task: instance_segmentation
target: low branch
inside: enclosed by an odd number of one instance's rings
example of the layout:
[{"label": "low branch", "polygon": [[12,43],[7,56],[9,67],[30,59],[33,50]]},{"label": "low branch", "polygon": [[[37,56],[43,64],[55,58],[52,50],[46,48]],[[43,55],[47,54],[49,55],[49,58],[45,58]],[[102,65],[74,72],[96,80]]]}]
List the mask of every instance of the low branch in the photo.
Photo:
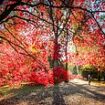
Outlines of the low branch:
[{"label": "low branch", "polygon": [[5,9],[1,15],[0,16],[0,22],[6,18],[7,18],[7,17],[13,10],[13,9],[21,4],[21,0],[18,0],[17,2],[11,5],[8,5],[6,7],[8,6],[8,8],[6,8]]},{"label": "low branch", "polygon": [[98,27],[104,36],[105,38],[105,34],[101,27],[99,23],[94,16],[94,15],[95,14],[91,13],[92,18],[94,19]]}]

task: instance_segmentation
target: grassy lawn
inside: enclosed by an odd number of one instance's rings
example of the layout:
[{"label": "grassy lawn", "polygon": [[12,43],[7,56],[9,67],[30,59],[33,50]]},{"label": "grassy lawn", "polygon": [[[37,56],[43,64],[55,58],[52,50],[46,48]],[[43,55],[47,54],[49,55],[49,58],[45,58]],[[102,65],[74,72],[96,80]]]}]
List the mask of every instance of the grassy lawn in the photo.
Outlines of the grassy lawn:
[{"label": "grassy lawn", "polygon": [[96,80],[94,80],[93,82],[92,80],[92,85],[97,86],[105,87],[105,81],[100,81],[100,82]]},{"label": "grassy lawn", "polygon": [[[24,84],[26,85],[12,87],[12,88],[6,85],[7,86],[4,86],[0,87],[0,97],[9,95],[20,96],[26,95],[32,92],[35,92],[39,90],[43,90],[44,88],[44,86],[39,85],[41,86],[37,86],[33,85],[35,86],[28,85]],[[98,86],[105,87],[105,82],[104,81],[100,81],[100,82],[95,80],[91,82],[91,85],[96,86]],[[55,86],[56,88],[56,85]]]},{"label": "grassy lawn", "polygon": [[34,86],[28,85],[24,85],[22,86],[17,87],[19,86],[16,87],[15,85],[14,89],[12,86],[12,88],[8,86],[6,86],[0,87],[0,97],[7,96],[8,95],[21,96],[29,94],[29,93],[37,91],[41,89],[45,89],[44,88],[43,86]]},{"label": "grassy lawn", "polygon": [[[67,83],[58,84],[53,87],[49,87],[47,88],[43,86],[29,85],[24,84],[24,85],[12,87],[11,88],[7,86],[0,87],[0,105],[43,105],[52,105],[52,103],[61,103],[63,102],[67,104],[68,105],[104,105],[105,101],[104,102],[105,92],[105,88],[102,86],[105,86],[105,83],[96,81],[92,81],[91,85],[85,84],[76,84],[76,82],[72,83],[70,82],[66,84]],[[59,105],[61,104],[57,104],[55,105]],[[93,85],[94,83],[94,87]]]},{"label": "grassy lawn", "polygon": [[11,88],[8,86],[2,86],[4,87],[0,87],[0,96],[4,96],[10,94],[10,92]]}]

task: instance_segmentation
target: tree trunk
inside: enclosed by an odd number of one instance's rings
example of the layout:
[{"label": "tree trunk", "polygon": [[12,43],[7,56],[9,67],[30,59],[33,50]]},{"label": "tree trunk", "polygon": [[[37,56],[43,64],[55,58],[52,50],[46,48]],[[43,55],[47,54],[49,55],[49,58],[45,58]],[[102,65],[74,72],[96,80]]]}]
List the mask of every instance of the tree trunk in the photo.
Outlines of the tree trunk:
[{"label": "tree trunk", "polygon": [[53,50],[54,48],[53,57],[53,63],[52,61],[53,65],[52,63],[53,67],[53,74],[54,84],[59,83],[57,82],[59,77],[56,77],[57,70],[56,72],[57,69],[54,69],[59,66],[59,62],[58,64],[59,59],[58,54],[59,54],[58,43],[58,37],[56,35],[54,42],[54,46]]},{"label": "tree trunk", "polygon": [[102,80],[101,79],[101,74],[99,70],[98,75],[98,81]]},{"label": "tree trunk", "polygon": [[65,68],[67,72],[66,76],[67,74],[67,79],[68,80],[64,81],[68,83],[69,82],[68,73],[68,54],[67,56],[68,50],[68,33],[66,36],[66,41],[65,48],[66,46],[65,51],[66,63]]}]

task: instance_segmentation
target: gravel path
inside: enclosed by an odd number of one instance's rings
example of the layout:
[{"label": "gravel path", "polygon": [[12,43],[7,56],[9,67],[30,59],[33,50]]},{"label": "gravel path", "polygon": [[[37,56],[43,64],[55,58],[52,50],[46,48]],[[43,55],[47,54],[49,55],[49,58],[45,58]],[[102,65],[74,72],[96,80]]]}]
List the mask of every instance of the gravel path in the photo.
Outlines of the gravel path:
[{"label": "gravel path", "polygon": [[62,83],[54,87],[52,87],[37,89],[37,91],[35,92],[31,92],[27,94],[13,95],[10,96],[0,100],[0,105],[105,105],[105,87],[97,87],[90,85],[85,81],[74,79],[76,80],[73,80],[68,83]]}]

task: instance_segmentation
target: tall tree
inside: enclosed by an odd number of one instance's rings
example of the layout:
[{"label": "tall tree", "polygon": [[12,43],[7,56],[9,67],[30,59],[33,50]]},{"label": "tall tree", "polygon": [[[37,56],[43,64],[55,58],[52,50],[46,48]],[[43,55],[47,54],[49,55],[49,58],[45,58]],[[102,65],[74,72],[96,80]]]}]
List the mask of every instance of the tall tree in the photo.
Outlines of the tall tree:
[{"label": "tall tree", "polygon": [[[1,26],[0,27],[2,31],[4,28],[10,33],[8,29],[4,26],[11,25],[13,26],[16,25],[19,31],[20,28],[20,30],[24,29],[25,31],[26,26],[29,27],[29,26],[32,27],[34,26],[36,30],[40,30],[38,34],[41,36],[43,34],[44,37],[44,33],[46,34],[49,40],[52,40],[53,44],[53,50],[50,49],[51,53],[51,60],[53,64],[53,65],[54,74],[56,70],[57,71],[59,66],[63,67],[64,68],[62,65],[63,64],[63,60],[62,59],[66,58],[66,60],[68,59],[67,56],[68,51],[67,50],[68,36],[70,39],[68,40],[74,40],[74,39],[76,36],[81,37],[81,34],[83,34],[83,30],[85,30],[91,33],[92,33],[98,29],[99,27],[99,31],[102,33],[98,35],[102,35],[104,39],[104,32],[105,24],[104,19],[105,7],[104,9],[105,2],[101,0],[13,0],[2,0],[4,1],[0,3],[1,10],[0,8],[0,22]],[[23,52],[34,59],[36,59],[34,55],[27,52],[26,48],[24,48],[20,40],[22,39],[17,39],[16,35],[12,35],[12,37],[19,43],[13,42],[14,41],[9,39],[8,35],[5,36],[4,34],[0,35],[0,38],[6,40],[12,47],[17,46],[23,50],[25,51]],[[34,39],[36,36],[36,34],[34,34]],[[67,68],[67,63],[66,65],[66,70]],[[45,30],[49,30],[49,34],[48,31]],[[32,49],[33,49],[32,45],[31,48]],[[66,57],[63,56],[66,55]],[[66,54],[63,53],[65,52]],[[66,49],[65,47],[66,45]]]}]

